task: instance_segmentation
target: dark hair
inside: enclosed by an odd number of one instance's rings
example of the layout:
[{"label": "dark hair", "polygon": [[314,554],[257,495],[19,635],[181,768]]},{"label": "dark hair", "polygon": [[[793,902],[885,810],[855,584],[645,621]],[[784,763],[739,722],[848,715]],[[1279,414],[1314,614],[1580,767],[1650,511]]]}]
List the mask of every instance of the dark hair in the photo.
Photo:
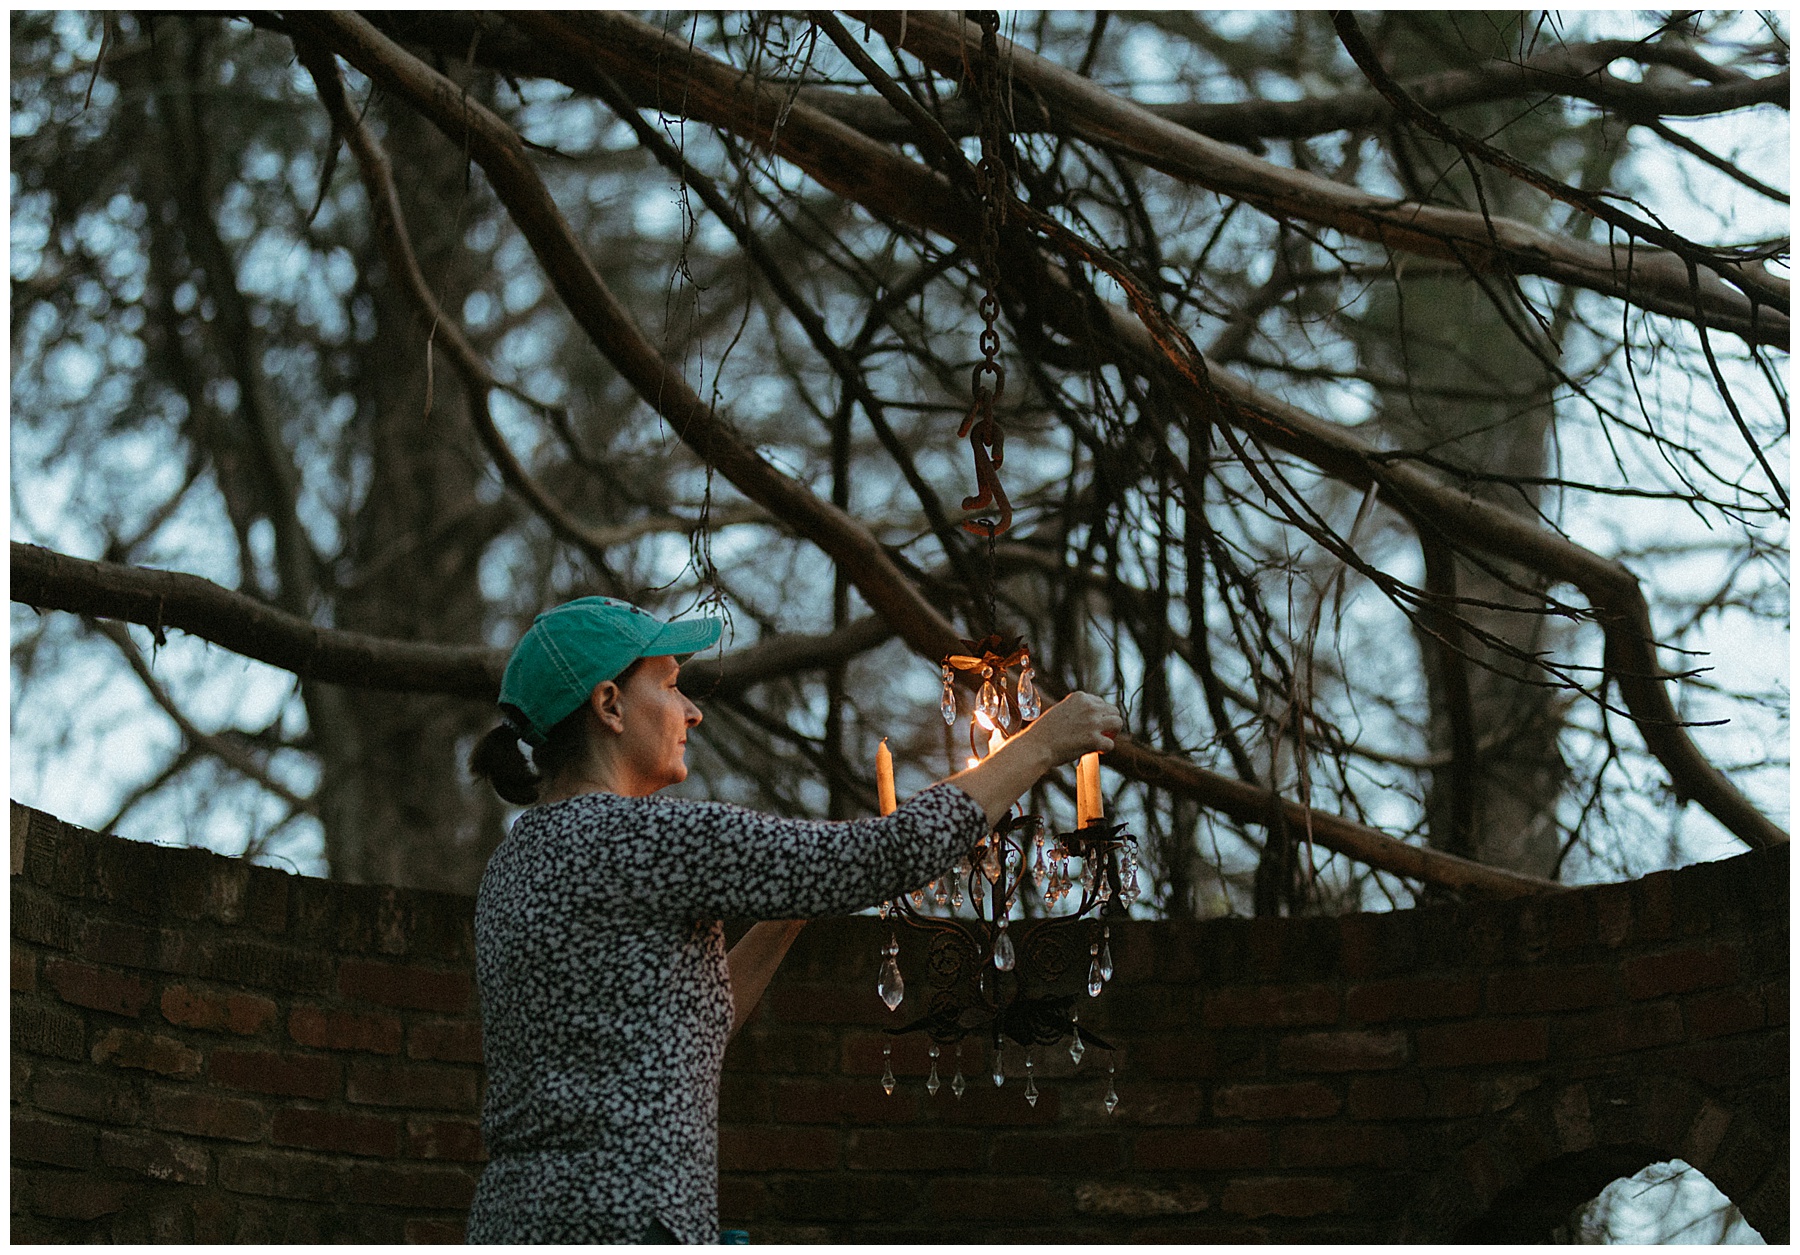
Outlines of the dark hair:
[{"label": "dark hair", "polygon": [[[514,722],[503,722],[483,736],[470,755],[469,766],[472,776],[487,779],[502,799],[521,806],[536,803],[542,783],[585,756],[587,732],[583,714],[586,702],[551,728],[545,744],[533,748],[529,762],[522,751],[517,725],[523,725],[523,716],[514,715]],[[642,662],[637,659],[613,680],[622,688]]]}]

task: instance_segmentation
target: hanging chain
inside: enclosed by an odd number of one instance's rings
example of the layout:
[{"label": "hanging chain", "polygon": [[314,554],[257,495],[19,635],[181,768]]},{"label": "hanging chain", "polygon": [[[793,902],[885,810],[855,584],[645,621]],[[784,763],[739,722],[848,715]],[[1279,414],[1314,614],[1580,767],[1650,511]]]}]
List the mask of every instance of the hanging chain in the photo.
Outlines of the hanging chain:
[{"label": "hanging chain", "polygon": [[[1000,340],[996,325],[1000,314],[998,261],[999,235],[1009,197],[1008,173],[1004,159],[1006,148],[999,88],[998,11],[979,11],[973,15],[982,30],[982,50],[975,69],[975,87],[981,114],[982,155],[975,172],[983,213],[977,258],[984,291],[977,308],[984,326],[979,339],[982,359],[972,370],[970,410],[957,434],[970,440],[976,470],[977,494],[963,499],[964,510],[995,509],[999,517],[969,519],[962,524],[965,530],[990,540],[1010,528],[1012,509],[996,473],[1004,461],[1003,434],[995,417],[995,405],[1004,391],[1005,369],[999,359]],[[990,559],[990,603],[993,578]]]}]

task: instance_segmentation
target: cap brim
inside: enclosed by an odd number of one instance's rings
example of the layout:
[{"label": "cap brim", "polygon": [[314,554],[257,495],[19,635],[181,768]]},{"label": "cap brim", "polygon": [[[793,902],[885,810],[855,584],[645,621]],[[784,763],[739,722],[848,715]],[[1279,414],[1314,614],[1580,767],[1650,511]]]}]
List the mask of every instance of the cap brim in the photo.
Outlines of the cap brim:
[{"label": "cap brim", "polygon": [[714,618],[705,618],[665,624],[660,632],[641,647],[640,656],[646,657],[666,655],[688,655],[708,649],[719,641],[723,628],[722,622]]}]

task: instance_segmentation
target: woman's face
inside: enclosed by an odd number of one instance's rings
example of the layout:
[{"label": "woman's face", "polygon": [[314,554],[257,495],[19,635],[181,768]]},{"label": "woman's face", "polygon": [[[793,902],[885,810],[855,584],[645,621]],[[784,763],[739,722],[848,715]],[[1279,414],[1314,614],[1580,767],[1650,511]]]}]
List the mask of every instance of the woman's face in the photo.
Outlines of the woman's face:
[{"label": "woman's face", "polygon": [[644,658],[628,675],[619,695],[619,711],[623,726],[618,757],[621,791],[641,797],[686,779],[685,755],[688,731],[702,720],[701,711],[676,687],[680,667],[673,656]]}]

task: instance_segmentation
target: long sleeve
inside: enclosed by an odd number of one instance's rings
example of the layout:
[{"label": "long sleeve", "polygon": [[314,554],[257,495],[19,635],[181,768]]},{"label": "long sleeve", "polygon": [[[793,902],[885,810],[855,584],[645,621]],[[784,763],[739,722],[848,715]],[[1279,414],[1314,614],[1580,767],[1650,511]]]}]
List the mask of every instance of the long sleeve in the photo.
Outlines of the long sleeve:
[{"label": "long sleeve", "polygon": [[677,913],[693,919],[733,916],[766,919],[807,918],[846,913],[874,905],[921,884],[953,865],[988,830],[984,812],[968,795],[954,785],[941,784],[914,797],[889,816],[841,822],[784,819],[725,804],[651,800],[644,808],[645,829],[640,847],[648,856],[639,869],[650,881],[636,884],[643,908],[654,914]]}]

